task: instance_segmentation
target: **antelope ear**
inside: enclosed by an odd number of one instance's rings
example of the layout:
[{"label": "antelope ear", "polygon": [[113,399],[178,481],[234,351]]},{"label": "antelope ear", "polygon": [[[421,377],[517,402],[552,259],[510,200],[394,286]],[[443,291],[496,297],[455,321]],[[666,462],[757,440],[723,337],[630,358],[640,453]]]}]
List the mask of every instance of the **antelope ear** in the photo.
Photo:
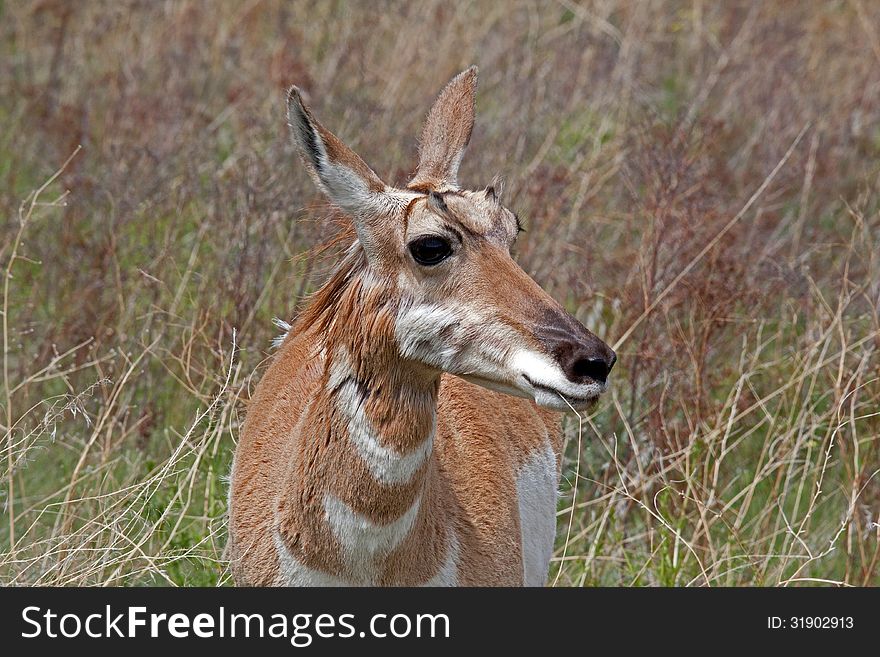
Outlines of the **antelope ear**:
[{"label": "antelope ear", "polygon": [[312,177],[333,203],[356,220],[365,215],[374,214],[385,190],[385,184],[360,157],[317,121],[304,101],[298,87],[292,86],[288,93],[287,101],[288,121],[295,142]]},{"label": "antelope ear", "polygon": [[452,79],[441,92],[427,115],[419,143],[419,164],[416,173],[407,187],[421,191],[447,191],[457,189],[457,175],[462,156],[471,136],[475,114],[475,94],[478,68],[472,66]]}]

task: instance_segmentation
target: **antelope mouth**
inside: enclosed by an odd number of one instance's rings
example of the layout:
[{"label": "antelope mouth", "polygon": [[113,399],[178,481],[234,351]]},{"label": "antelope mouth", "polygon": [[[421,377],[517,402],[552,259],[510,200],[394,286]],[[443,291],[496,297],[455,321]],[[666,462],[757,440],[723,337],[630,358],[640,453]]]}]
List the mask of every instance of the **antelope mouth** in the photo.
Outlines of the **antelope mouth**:
[{"label": "antelope mouth", "polygon": [[524,373],[520,375],[533,391],[534,400],[538,405],[559,410],[570,410],[570,407],[579,410],[584,410],[594,405],[604,391],[605,385],[592,384],[587,386],[587,390],[575,394],[544,384],[538,383]]},{"label": "antelope mouth", "polygon": [[472,374],[462,374],[458,376],[471,383],[499,392],[519,397],[531,399],[539,406],[558,411],[568,411],[573,409],[577,411],[588,410],[593,407],[607,386],[599,383],[578,386],[577,394],[547,384],[539,383],[524,373],[520,373],[513,382],[505,381]]}]

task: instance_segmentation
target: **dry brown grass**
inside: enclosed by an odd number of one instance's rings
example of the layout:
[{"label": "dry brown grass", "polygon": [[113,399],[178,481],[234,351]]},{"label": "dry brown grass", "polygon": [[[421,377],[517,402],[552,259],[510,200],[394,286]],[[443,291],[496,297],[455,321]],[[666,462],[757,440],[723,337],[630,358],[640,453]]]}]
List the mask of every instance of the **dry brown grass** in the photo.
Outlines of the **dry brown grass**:
[{"label": "dry brown grass", "polygon": [[418,127],[434,93],[451,75],[473,62],[481,66],[477,127],[460,178],[475,187],[504,176],[506,203],[527,220],[518,259],[537,280],[621,353],[613,389],[593,415],[569,418],[557,552],[552,579],[559,585],[790,585],[815,583],[880,584],[880,165],[880,6],[866,2],[629,2],[407,3],[245,2],[44,2],[0,4],[0,267],[3,271],[2,490],[0,582],[19,584],[215,584],[229,581],[223,559],[226,473],[247,398],[269,353],[273,316],[291,318],[304,295],[319,285],[329,263],[312,250],[336,230],[285,137],[282,90],[294,81],[306,90],[320,117],[387,179],[403,181],[413,166]]}]

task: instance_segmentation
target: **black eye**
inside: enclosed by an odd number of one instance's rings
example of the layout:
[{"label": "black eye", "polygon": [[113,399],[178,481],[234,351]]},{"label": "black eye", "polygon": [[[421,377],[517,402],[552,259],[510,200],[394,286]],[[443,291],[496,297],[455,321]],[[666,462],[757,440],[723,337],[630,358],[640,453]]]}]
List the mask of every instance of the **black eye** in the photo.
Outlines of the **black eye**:
[{"label": "black eye", "polygon": [[409,249],[414,259],[421,265],[432,266],[440,263],[452,254],[452,248],[450,244],[446,239],[436,236],[424,236],[416,239],[409,244]]}]

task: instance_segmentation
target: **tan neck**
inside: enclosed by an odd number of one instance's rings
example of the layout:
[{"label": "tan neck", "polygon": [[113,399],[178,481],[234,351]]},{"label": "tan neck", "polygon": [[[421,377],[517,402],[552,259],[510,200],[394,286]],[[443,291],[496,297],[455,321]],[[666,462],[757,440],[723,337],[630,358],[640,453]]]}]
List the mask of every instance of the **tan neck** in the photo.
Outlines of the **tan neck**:
[{"label": "tan neck", "polygon": [[378,482],[389,486],[413,481],[416,475],[425,475],[428,468],[420,468],[406,476],[407,463],[414,464],[421,457],[420,463],[427,464],[432,453],[436,419],[440,373],[403,359],[389,348],[377,359],[378,353],[366,354],[356,351],[357,345],[342,346],[338,344],[326,353],[326,383],[324,387],[331,408],[334,434],[347,436],[349,442],[362,449],[368,444],[373,445],[386,456],[387,463],[365,457],[364,451],[359,451]]},{"label": "tan neck", "polygon": [[[302,478],[299,494],[311,499],[300,522],[314,547],[336,545],[337,550],[320,549],[314,554],[336,552],[335,562],[313,561],[306,554],[300,555],[322,569],[365,584],[393,583],[415,584],[420,582],[395,582],[387,579],[389,573],[408,572],[427,581],[441,569],[446,552],[445,506],[434,451],[440,372],[400,357],[390,319],[396,311],[390,304],[364,304],[360,293],[358,305],[351,306],[342,300],[332,321],[327,323],[318,341],[326,363],[320,392],[316,396],[302,434],[319,443],[305,454],[296,476]],[[399,566],[403,562],[421,565],[423,572]]]},{"label": "tan neck", "polygon": [[431,437],[435,428],[440,372],[402,357],[394,333],[397,305],[393,293],[372,287],[361,280],[354,283],[332,311],[332,319],[325,324],[321,340],[324,347],[326,380],[324,386],[342,420],[353,413],[365,420],[358,427],[369,431],[379,444],[405,456],[413,450],[424,446],[425,440]]}]

